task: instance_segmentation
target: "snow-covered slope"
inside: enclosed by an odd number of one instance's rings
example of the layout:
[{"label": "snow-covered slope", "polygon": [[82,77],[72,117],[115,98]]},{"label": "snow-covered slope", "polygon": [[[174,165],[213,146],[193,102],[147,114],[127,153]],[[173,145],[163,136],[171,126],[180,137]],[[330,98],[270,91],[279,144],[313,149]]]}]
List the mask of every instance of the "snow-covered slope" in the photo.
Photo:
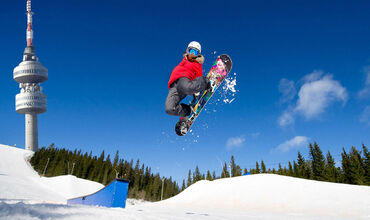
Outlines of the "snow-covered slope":
[{"label": "snow-covered slope", "polygon": [[62,196],[67,199],[74,198],[90,194],[95,192],[99,190],[104,187],[104,185],[99,183],[88,180],[83,179],[70,175],[62,175],[64,176],[50,177],[52,178],[42,177],[40,180],[41,183]]},{"label": "snow-covered slope", "polygon": [[23,200],[30,200],[36,202],[46,201],[56,203],[66,203],[67,199],[93,193],[105,186],[95,182],[82,179],[69,175],[49,178],[45,177],[40,177],[36,171],[35,172],[28,162],[33,153],[30,151],[4,145],[0,145],[0,199]]},{"label": "snow-covered slope", "polygon": [[0,145],[0,219],[131,219],[135,220],[140,219],[166,220],[171,219],[198,219],[202,220],[225,219],[235,220],[240,219],[328,219],[370,219],[370,187],[330,183],[295,178],[269,174],[252,175],[211,181],[201,181],[194,184],[175,197],[160,202],[152,203],[145,202],[137,204],[137,201],[127,201],[127,209],[80,206],[71,206],[65,205],[66,199],[92,193],[104,186],[101,184],[77,178],[73,176],[62,176],[50,178],[40,177],[30,166],[26,159],[32,156],[32,152],[8,146]]},{"label": "snow-covered slope", "polygon": [[347,216],[357,217],[364,216],[370,217],[370,187],[366,186],[361,186],[323,182],[270,174],[259,174],[257,175],[243,176],[216,180],[211,182],[204,180],[196,183],[177,196],[161,202],[162,205],[192,207],[192,206],[208,208],[225,209],[236,211],[244,210],[249,211],[268,210],[272,212],[283,213],[287,213],[299,215],[310,215],[311,213],[334,217]]}]

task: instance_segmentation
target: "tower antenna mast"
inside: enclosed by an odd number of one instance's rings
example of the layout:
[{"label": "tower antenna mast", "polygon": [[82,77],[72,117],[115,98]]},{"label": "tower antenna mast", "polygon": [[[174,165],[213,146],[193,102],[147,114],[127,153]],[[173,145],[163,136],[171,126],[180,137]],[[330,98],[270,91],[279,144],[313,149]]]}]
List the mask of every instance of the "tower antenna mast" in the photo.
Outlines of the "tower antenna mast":
[{"label": "tower antenna mast", "polygon": [[27,33],[26,38],[27,42],[27,46],[33,46],[33,35],[32,18],[33,12],[31,10],[31,0],[27,0]]}]

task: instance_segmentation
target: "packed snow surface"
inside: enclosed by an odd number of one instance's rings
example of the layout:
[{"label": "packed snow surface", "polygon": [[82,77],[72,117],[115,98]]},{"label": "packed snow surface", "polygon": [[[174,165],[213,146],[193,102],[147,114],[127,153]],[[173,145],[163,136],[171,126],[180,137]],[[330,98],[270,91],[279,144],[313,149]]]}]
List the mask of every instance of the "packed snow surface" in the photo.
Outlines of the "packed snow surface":
[{"label": "packed snow surface", "polygon": [[128,199],[126,209],[116,208],[95,207],[76,205],[66,205],[66,199],[93,193],[102,188],[101,184],[81,179],[70,175],[50,178],[40,177],[27,162],[32,155],[32,152],[0,144],[0,219],[136,219],[161,219],[165,220],[170,219],[231,219],[260,219],[264,220],[277,219],[370,219],[370,187],[331,183],[308,180],[269,174],[261,174],[222,179],[211,181],[200,181],[194,184],[175,197],[159,202],[154,203]]}]

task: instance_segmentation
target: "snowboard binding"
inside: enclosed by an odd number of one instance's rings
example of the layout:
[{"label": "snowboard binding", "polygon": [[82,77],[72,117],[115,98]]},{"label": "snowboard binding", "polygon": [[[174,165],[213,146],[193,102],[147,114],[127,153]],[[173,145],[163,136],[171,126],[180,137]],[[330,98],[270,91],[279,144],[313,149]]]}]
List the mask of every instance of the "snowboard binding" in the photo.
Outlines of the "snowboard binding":
[{"label": "snowboard binding", "polygon": [[216,90],[218,86],[216,82],[217,81],[210,80],[211,85],[210,90],[211,92],[215,92],[215,90]]}]

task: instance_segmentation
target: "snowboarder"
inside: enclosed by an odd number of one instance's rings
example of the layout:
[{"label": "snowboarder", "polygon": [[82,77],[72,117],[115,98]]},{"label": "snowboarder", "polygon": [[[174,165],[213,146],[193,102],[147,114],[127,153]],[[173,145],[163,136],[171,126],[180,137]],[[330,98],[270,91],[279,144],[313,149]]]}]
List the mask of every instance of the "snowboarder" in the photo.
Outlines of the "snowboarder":
[{"label": "snowboarder", "polygon": [[201,54],[201,46],[197,41],[193,41],[189,43],[187,48],[182,61],[173,70],[168,83],[169,91],[165,104],[165,110],[167,114],[177,116],[185,117],[191,114],[191,109],[189,105],[179,102],[182,100],[188,95],[193,95],[209,88],[210,86],[210,82],[203,74],[202,65],[204,62],[204,58]]}]

